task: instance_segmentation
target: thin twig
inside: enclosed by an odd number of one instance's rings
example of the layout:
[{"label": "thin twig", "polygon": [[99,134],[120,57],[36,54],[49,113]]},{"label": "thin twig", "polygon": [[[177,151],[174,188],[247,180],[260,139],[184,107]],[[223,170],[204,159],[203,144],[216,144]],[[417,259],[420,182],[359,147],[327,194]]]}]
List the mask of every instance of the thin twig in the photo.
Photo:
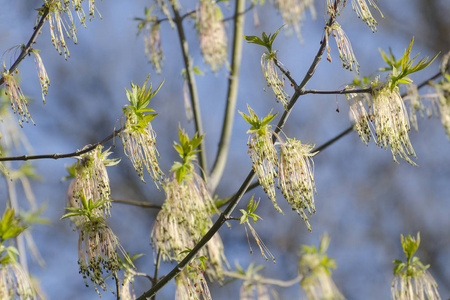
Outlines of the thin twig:
[{"label": "thin twig", "polygon": [[349,90],[345,89],[339,90],[330,91],[314,90],[304,90],[303,89],[302,94],[343,94],[362,93],[372,93],[373,88],[368,88],[364,89],[357,89]]},{"label": "thin twig", "polygon": [[[186,256],[183,260],[155,285],[136,300],[143,300],[154,295],[164,286],[179,274],[189,263],[214,235],[226,221],[237,206],[249,187],[256,175],[252,169],[237,192],[233,197],[224,212],[220,214],[218,219],[204,236]],[[299,91],[304,87],[313,75],[317,65],[320,61],[325,49],[325,37],[311,66],[298,89],[297,88],[289,103],[275,130],[275,134],[272,136],[275,141],[277,133],[279,133],[284,126],[295,103],[300,95]],[[334,21],[334,16],[331,16],[328,24],[332,24]],[[340,0],[336,0],[335,3],[336,8]]]},{"label": "thin twig", "polygon": [[41,159],[57,159],[73,157],[89,152],[93,150],[98,146],[104,144],[116,136],[120,134],[123,129],[123,127],[117,130],[116,130],[111,134],[107,137],[101,141],[92,145],[86,146],[81,150],[78,150],[75,152],[65,154],[53,153],[55,154],[32,155],[27,155],[8,157],[0,157],[0,161],[23,161]]},{"label": "thin twig", "polygon": [[233,37],[233,43],[230,75],[228,82],[228,89],[226,106],[221,135],[216,158],[208,180],[208,189],[213,194],[223,174],[228,156],[234,118],[235,114],[239,80],[239,71],[241,62],[242,54],[244,18],[244,14],[240,14],[244,11],[245,5],[245,0],[236,0],[235,17]]},{"label": "thin twig", "polygon": [[[14,73],[17,68],[21,62],[29,53],[31,49],[31,47],[35,42],[37,36],[42,28],[49,13],[49,10],[46,6],[45,8],[38,24],[35,28],[33,33],[27,44],[23,47],[21,52],[18,57],[9,69],[10,74]],[[3,78],[4,77],[0,78],[0,87],[4,82]]]},{"label": "thin twig", "polygon": [[239,279],[250,282],[250,283],[257,284],[274,285],[282,287],[289,287],[300,282],[302,280],[303,276],[299,274],[298,276],[290,280],[285,281],[276,279],[268,278],[261,277],[259,278],[248,277],[242,274],[237,273],[233,272],[224,271],[223,274],[228,277]]},{"label": "thin twig", "polygon": [[295,89],[299,88],[296,82],[292,77],[289,71],[284,69],[280,62],[279,62],[277,58],[274,58],[274,62],[275,64],[289,80],[294,88]]},{"label": "thin twig", "polygon": [[146,202],[132,200],[124,199],[111,199],[112,202],[120,203],[125,204],[149,208],[161,209],[162,207],[159,205],[154,204]]},{"label": "thin twig", "polygon": [[[199,136],[203,135],[203,130],[201,118],[200,108],[194,73],[193,70],[192,60],[189,56],[188,44],[186,39],[184,30],[182,22],[183,20],[180,16],[178,9],[172,3],[172,7],[175,17],[173,19],[176,25],[178,33],[182,54],[186,72],[186,78],[190,96],[191,103],[193,110],[194,119],[196,130]],[[200,144],[199,163],[199,167],[203,170],[202,175],[205,180],[208,176],[205,143],[204,138]]]}]

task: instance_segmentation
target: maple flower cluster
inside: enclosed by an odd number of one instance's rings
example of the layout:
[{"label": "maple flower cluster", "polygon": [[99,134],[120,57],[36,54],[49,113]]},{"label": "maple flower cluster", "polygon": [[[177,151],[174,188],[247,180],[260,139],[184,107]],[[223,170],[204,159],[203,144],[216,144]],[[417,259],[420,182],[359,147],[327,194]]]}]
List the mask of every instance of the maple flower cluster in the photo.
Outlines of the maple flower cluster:
[{"label": "maple flower cluster", "polygon": [[153,118],[157,116],[153,109],[147,108],[150,100],[158,91],[162,85],[162,82],[155,91],[152,91],[152,83],[147,88],[147,84],[150,76],[150,74],[142,86],[135,85],[131,81],[131,90],[126,89],[126,94],[130,104],[125,106],[123,109],[126,119],[121,135],[125,153],[130,159],[136,171],[143,182],[145,182],[143,176],[144,166],[147,171],[154,181],[157,187],[160,180],[164,175],[159,166],[158,159],[159,155],[156,146],[156,135],[150,123]]},{"label": "maple flower cluster", "polygon": [[197,27],[200,40],[200,46],[203,57],[205,61],[211,68],[213,72],[214,72],[221,68],[227,61],[227,37],[224,26],[223,17],[220,8],[214,0],[201,0],[198,14]]},{"label": "maple flower cluster", "polygon": [[[311,158],[317,153],[312,153],[314,146],[309,144],[303,144],[297,140],[287,138],[285,142],[274,132],[271,129],[269,123],[276,115],[269,114],[264,118],[260,120],[253,110],[248,105],[249,115],[239,112],[252,127],[247,131],[250,135],[248,141],[249,153],[253,164],[253,168],[260,184],[263,189],[272,201],[275,209],[282,213],[282,211],[276,201],[275,184],[275,178],[278,177],[278,185],[283,195],[291,206],[295,209],[305,222],[310,231],[311,229],[305,210],[310,214],[315,213],[314,194],[316,191],[314,181],[314,164]],[[274,135],[277,137],[280,150],[279,158],[272,136]]]},{"label": "maple flower cluster", "polygon": [[17,262],[10,262],[9,264],[0,264],[0,299],[20,299],[27,300],[36,299],[35,292],[30,279],[29,275],[25,269]]},{"label": "maple flower cluster", "polygon": [[158,73],[161,73],[162,67],[162,62],[164,59],[161,43],[161,37],[160,24],[155,22],[154,24],[147,23],[146,28],[146,33],[144,33],[145,53],[147,57],[150,62],[154,67]]},{"label": "maple flower cluster", "polygon": [[293,28],[297,36],[300,41],[302,40],[301,33],[301,26],[305,18],[305,11],[309,8],[314,19],[315,19],[316,15],[314,4],[314,0],[275,0],[275,5],[279,12],[280,12],[284,22],[288,26]]},{"label": "maple flower cluster", "polygon": [[318,300],[321,299],[333,299],[338,300],[345,299],[336,286],[331,276],[331,269],[335,269],[336,265],[335,261],[327,256],[326,251],[328,247],[330,238],[326,233],[321,239],[319,249],[314,246],[302,246],[302,250],[300,252],[301,256],[299,262],[298,261],[299,273],[304,276],[300,282],[301,287],[305,292],[308,299]]},{"label": "maple flower cluster", "polygon": [[[359,74],[359,65],[354,54],[350,41],[340,25],[335,21],[329,28],[332,34],[335,39],[342,65],[344,69],[348,69],[351,71],[355,70]],[[331,50],[328,44],[328,38],[327,41],[327,60],[331,62],[331,58],[330,54]]]},{"label": "maple flower cluster", "polygon": [[2,77],[4,80],[6,88],[5,93],[9,97],[11,102],[11,106],[18,119],[20,127],[23,127],[22,123],[24,122],[28,123],[30,121],[34,123],[28,110],[28,103],[22,91],[13,75],[8,72],[10,71],[6,71],[1,73]]},{"label": "maple flower cluster", "polygon": [[117,238],[109,226],[107,221],[107,217],[110,213],[111,201],[110,202],[111,194],[108,175],[106,170],[106,166],[111,166],[118,163],[118,159],[108,159],[108,155],[112,154],[108,151],[101,152],[103,147],[99,145],[92,151],[82,155],[74,169],[74,181],[70,184],[68,194],[68,213],[63,216],[63,218],[71,218],[74,222],[79,235],[78,246],[78,262],[80,271],[88,287],[88,277],[94,285],[95,289],[99,292],[97,286],[106,292],[107,288],[104,277],[104,273],[110,273],[115,280],[118,280],[117,276],[117,272],[122,268],[122,264],[119,258],[119,252],[124,256],[126,261],[129,262],[128,256],[120,244]]},{"label": "maple flower cluster", "polygon": [[85,22],[87,18],[82,6],[83,2],[88,2],[88,11],[89,19],[92,20],[95,16],[95,12],[96,10],[101,19],[101,17],[95,6],[95,0],[87,0],[89,1],[81,0],[45,0],[44,8],[39,9],[39,16],[43,14],[44,10],[48,8],[49,12],[47,19],[49,23],[52,44],[61,56],[63,53],[66,60],[71,56],[65,40],[65,35],[68,39],[72,39],[75,44],[77,43],[77,38],[76,33],[78,29],[78,26],[75,21],[71,9],[75,12],[78,17],[80,24],[86,26]]},{"label": "maple flower cluster", "polygon": [[[97,146],[94,150],[82,156],[81,160],[79,160],[76,169],[76,174],[73,187],[73,199],[74,207],[82,208],[82,200],[83,196],[86,200],[92,199],[93,203],[103,200],[110,200],[111,196],[111,192],[108,174],[106,170],[106,166],[113,166],[119,163],[119,160],[115,159],[107,159],[111,152],[107,150],[102,152],[103,146]],[[107,201],[104,206],[106,214],[109,214],[109,209],[111,205],[109,201]]]},{"label": "maple flower cluster", "polygon": [[438,285],[428,270],[429,265],[423,265],[418,257],[413,256],[420,245],[420,233],[418,233],[416,238],[409,235],[405,237],[401,234],[401,242],[404,253],[406,257],[406,261],[394,260],[394,277],[391,289],[391,293],[394,300],[420,299],[441,300],[438,290]]}]

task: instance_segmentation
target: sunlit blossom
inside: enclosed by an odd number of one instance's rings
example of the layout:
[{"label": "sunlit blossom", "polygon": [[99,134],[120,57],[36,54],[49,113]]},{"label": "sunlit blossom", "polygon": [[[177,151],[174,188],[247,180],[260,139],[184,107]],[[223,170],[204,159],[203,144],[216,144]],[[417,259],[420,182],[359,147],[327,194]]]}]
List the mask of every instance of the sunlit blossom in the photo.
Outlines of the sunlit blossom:
[{"label": "sunlit blossom", "polygon": [[409,136],[410,127],[408,115],[404,102],[399,92],[398,86],[392,89],[387,85],[373,91],[373,122],[375,126],[375,130],[377,141],[377,145],[383,148],[390,146],[394,161],[398,163],[396,156],[398,156],[413,165],[417,165],[410,159],[410,156],[416,157],[416,155],[410,141]]},{"label": "sunlit blossom", "polygon": [[[83,155],[81,160],[78,160],[77,171],[73,188],[73,202],[75,203],[75,207],[82,208],[81,199],[83,197],[94,202],[101,200],[109,200],[111,197],[111,192],[108,174],[106,170],[106,166],[111,166],[117,164],[118,160],[113,160],[106,158],[112,153],[108,151],[102,152],[103,146],[98,146],[92,151]],[[111,205],[110,201],[107,201],[104,208],[106,213],[108,213]]]},{"label": "sunlit blossom", "polygon": [[[49,1],[47,2],[50,12],[47,18],[49,23],[51,38],[52,43],[60,55],[62,55],[64,51],[64,56],[66,60],[70,55],[65,39],[65,33],[68,38],[73,38],[74,42],[77,43],[76,36],[76,27],[73,23],[72,15],[69,9],[65,9],[59,1]],[[64,21],[63,13],[65,13],[69,19],[70,24]]]},{"label": "sunlit blossom", "polygon": [[161,181],[161,179],[164,175],[159,166],[158,160],[159,154],[156,148],[156,134],[149,122],[145,128],[136,128],[132,117],[127,116],[127,120],[121,135],[125,153],[129,158],[142,181],[145,182],[143,178],[144,166],[152,178],[157,186]]},{"label": "sunlit blossom", "polygon": [[[355,71],[359,74],[359,65],[353,52],[353,50],[349,39],[341,27],[336,21],[331,25],[330,29],[334,38],[335,38],[337,47],[338,48],[339,56],[342,62],[343,68],[348,69],[351,71]],[[331,61],[330,54],[329,46],[327,45],[328,60]]]},{"label": "sunlit blossom", "polygon": [[314,19],[316,16],[314,5],[314,0],[275,0],[275,4],[282,17],[285,24],[287,24],[288,28],[292,27],[294,29],[299,40],[302,40],[301,33],[301,27],[303,22],[305,18],[305,11],[309,8]]},{"label": "sunlit blossom", "polygon": [[311,230],[311,226],[308,218],[304,210],[310,214],[315,213],[314,194],[316,192],[314,180],[314,164],[312,157],[318,152],[312,153],[314,145],[304,144],[297,140],[288,138],[286,142],[280,142],[279,178],[278,184],[283,195],[294,210],[295,209],[305,222],[309,230]]},{"label": "sunlit blossom", "polygon": [[405,237],[401,234],[401,243],[407,261],[397,260],[392,261],[395,265],[394,270],[394,277],[391,289],[391,293],[394,300],[411,300],[416,299],[441,300],[438,290],[438,285],[428,270],[429,265],[423,265],[419,258],[414,255],[420,245],[420,233],[417,233],[417,237],[413,237],[409,235]]},{"label": "sunlit blossom", "polygon": [[11,262],[5,265],[0,265],[0,299],[5,300],[10,299],[14,299],[27,300],[36,299],[35,291],[34,290],[28,272],[17,262]]},{"label": "sunlit blossom", "polygon": [[161,43],[161,39],[160,24],[155,22],[151,24],[147,23],[145,32],[144,33],[145,53],[147,57],[150,62],[154,67],[158,73],[161,73],[162,66],[162,62],[164,59]]},{"label": "sunlit blossom", "polygon": [[97,285],[106,291],[106,285],[104,276],[108,273],[112,274],[114,280],[117,280],[117,273],[121,267],[118,250],[127,260],[128,256],[120,244],[117,238],[103,217],[96,217],[89,219],[84,216],[84,222],[78,228],[79,235],[78,246],[78,260],[80,271],[88,286],[87,278],[89,277],[97,291]]},{"label": "sunlit blossom", "polygon": [[221,68],[227,61],[227,37],[222,19],[223,17],[220,8],[214,0],[200,0],[200,6],[198,12],[198,20],[196,25],[197,27],[200,40],[200,46],[204,60],[211,68],[214,72]]},{"label": "sunlit blossom", "polygon": [[166,195],[166,199],[161,210],[158,214],[152,233],[152,238],[153,244],[161,253],[163,260],[180,260],[179,253],[187,248],[192,248],[200,239],[212,224],[211,217],[213,210],[213,203],[211,198],[202,179],[197,174],[193,173],[180,183],[173,174],[165,183],[164,188]]},{"label": "sunlit blossom", "polygon": [[20,126],[23,127],[22,122],[29,123],[30,120],[33,124],[34,123],[28,110],[28,104],[27,100],[13,75],[9,71],[1,72],[6,88],[5,94],[9,97],[11,102],[11,106],[18,119]]},{"label": "sunlit blossom", "polygon": [[175,282],[177,287],[175,297],[176,300],[190,300],[194,299],[203,300],[208,300],[212,299],[206,280],[203,273],[201,269],[195,267],[195,263],[192,263],[185,269],[176,277]]},{"label": "sunlit blossom", "polygon": [[[268,87],[272,89],[275,94],[277,101],[280,101],[286,109],[289,102],[289,95],[285,92],[284,87],[284,78],[282,74],[280,76],[278,73],[278,68],[275,63],[276,58],[274,53],[270,54],[264,52],[261,58],[261,62],[262,72],[265,78]],[[281,63],[279,60],[278,62],[280,65]]]},{"label": "sunlit blossom", "polygon": [[41,87],[42,93],[42,97],[45,104],[45,97],[48,93],[48,87],[50,84],[49,78],[44,65],[41,58],[39,54],[39,50],[33,49],[31,49],[31,53],[33,54],[37,71]]},{"label": "sunlit blossom", "polygon": [[276,202],[275,185],[275,178],[277,175],[276,167],[278,166],[277,152],[272,139],[272,131],[267,130],[260,134],[254,131],[249,137],[248,142],[249,152],[253,165],[253,169],[256,173],[260,184],[265,192],[273,202],[275,208],[281,213],[281,209]]},{"label": "sunlit blossom", "polygon": [[400,273],[396,274],[393,281],[391,290],[392,296],[394,300],[410,300],[417,299],[438,300],[442,299],[439,294],[438,290],[438,286],[436,282],[432,276],[427,270],[424,270],[419,273],[414,276],[414,277],[406,275],[405,273]]},{"label": "sunlit blossom", "polygon": [[437,84],[432,84],[435,89],[438,97],[438,104],[441,121],[445,129],[447,135],[450,140],[450,74],[445,74],[443,80]]},{"label": "sunlit blossom", "polygon": [[321,239],[319,249],[313,246],[302,246],[301,257],[298,264],[299,268],[299,273],[303,276],[300,282],[301,287],[305,292],[308,300],[320,300],[324,299],[337,300],[345,299],[344,297],[336,286],[331,276],[331,270],[336,268],[335,260],[328,257],[326,253],[329,243],[330,238],[326,233]]},{"label": "sunlit blossom", "polygon": [[353,94],[346,94],[350,109],[350,119],[354,122],[356,131],[357,131],[359,136],[364,144],[368,145],[369,140],[373,134],[370,127],[369,122],[370,119],[365,106],[369,106],[369,112],[371,109],[371,100],[368,94],[357,94],[351,93]]},{"label": "sunlit blossom", "polygon": [[[376,26],[378,24],[377,22],[370,11],[369,7],[366,2],[366,0],[352,0],[352,8],[356,13],[358,17],[359,18],[363,21],[371,28],[373,32],[377,31]],[[369,5],[379,12],[382,18],[385,18],[376,4],[376,0],[368,0]]]}]

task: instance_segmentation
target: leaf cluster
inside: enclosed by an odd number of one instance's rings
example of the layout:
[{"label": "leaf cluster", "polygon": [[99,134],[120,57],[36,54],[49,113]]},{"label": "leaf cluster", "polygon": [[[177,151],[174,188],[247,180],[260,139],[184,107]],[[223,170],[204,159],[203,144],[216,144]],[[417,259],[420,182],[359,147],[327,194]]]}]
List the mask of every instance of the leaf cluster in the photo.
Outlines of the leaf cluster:
[{"label": "leaf cluster", "polygon": [[273,35],[271,34],[267,35],[264,31],[262,34],[262,37],[260,38],[256,36],[244,36],[244,39],[248,41],[249,43],[253,43],[267,48],[269,57],[276,56],[276,51],[272,51],[272,45],[279,32],[284,26],[283,24]]},{"label": "leaf cluster", "polygon": [[242,215],[240,219],[240,224],[242,224],[248,222],[248,219],[251,218],[253,219],[254,223],[256,223],[257,219],[263,219],[258,215],[253,212],[257,209],[257,208],[260,202],[260,199],[257,200],[259,201],[254,201],[254,195],[252,195],[247,205],[247,206],[246,210],[242,209],[240,209]]},{"label": "leaf cluster", "polygon": [[102,208],[109,200],[105,199],[99,200],[94,202],[92,199],[87,200],[84,194],[85,193],[81,193],[80,198],[82,206],[81,208],[75,207],[67,207],[66,209],[71,212],[66,214],[61,217],[61,220],[67,218],[71,217],[84,216],[88,218],[88,219],[92,221],[97,218],[99,214],[98,213]]},{"label": "leaf cluster", "polygon": [[21,217],[15,217],[15,213],[14,209],[7,207],[0,221],[0,243],[2,243],[7,239],[16,237],[21,233],[28,227],[23,224]]},{"label": "leaf cluster", "polygon": [[124,113],[127,117],[127,120],[132,121],[130,127],[124,130],[133,131],[137,130],[143,134],[145,134],[144,129],[147,127],[148,123],[156,117],[157,113],[151,113],[155,111],[147,107],[149,103],[150,99],[154,97],[161,87],[163,85],[164,81],[160,83],[156,90],[152,91],[152,82],[147,88],[147,84],[150,77],[150,73],[142,86],[136,85],[131,81],[131,91],[128,89],[126,89],[126,95],[131,105],[126,105],[122,108]]},{"label": "leaf cluster", "polygon": [[384,60],[388,65],[388,67],[382,68],[381,67],[380,71],[391,71],[390,78],[390,87],[392,91],[399,83],[409,84],[413,82],[408,76],[408,75],[421,70],[425,68],[431,64],[435,60],[439,53],[434,56],[430,61],[428,57],[423,58],[418,62],[414,66],[413,64],[416,59],[420,53],[410,59],[411,49],[414,41],[414,37],[413,37],[408,47],[405,51],[402,57],[397,61],[391,50],[389,50],[389,57],[383,50],[379,49],[379,50]]},{"label": "leaf cluster", "polygon": [[268,115],[261,119],[260,120],[252,108],[247,104],[248,112],[249,110],[249,115],[246,114],[242,112],[238,111],[241,115],[251,126],[251,128],[246,132],[249,133],[254,133],[260,136],[264,136],[266,132],[270,127],[268,125],[276,116],[278,114],[271,115],[272,110],[270,111]]},{"label": "leaf cluster", "polygon": [[175,162],[171,169],[171,172],[176,172],[176,177],[178,182],[182,182],[182,181],[193,169],[193,161],[197,160],[196,154],[201,150],[196,150],[200,145],[204,136],[204,135],[199,136],[197,132],[191,140],[186,132],[179,127],[179,139],[180,143],[174,142],[174,147],[177,152],[182,160],[182,162]]},{"label": "leaf cluster", "polygon": [[406,262],[399,260],[394,260],[393,262],[395,265],[394,270],[394,274],[405,273],[406,270],[406,276],[411,277],[415,277],[416,274],[420,273],[430,267],[427,265],[423,265],[418,257],[413,256],[417,250],[420,244],[420,232],[417,233],[417,239],[411,236],[412,235],[407,235],[406,238],[401,234],[401,242],[403,251],[406,257]]}]

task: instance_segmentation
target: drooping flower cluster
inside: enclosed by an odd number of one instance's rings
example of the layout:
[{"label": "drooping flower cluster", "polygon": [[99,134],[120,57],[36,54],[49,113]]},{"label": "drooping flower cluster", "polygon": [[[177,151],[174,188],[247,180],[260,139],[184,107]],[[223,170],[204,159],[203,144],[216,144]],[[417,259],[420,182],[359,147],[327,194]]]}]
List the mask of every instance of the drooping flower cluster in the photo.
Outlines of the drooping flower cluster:
[{"label": "drooping flower cluster", "polygon": [[41,87],[42,93],[42,97],[45,104],[45,96],[47,96],[48,92],[48,87],[50,84],[49,78],[44,65],[41,58],[39,54],[39,50],[33,49],[29,50],[34,56],[34,58],[38,75]]},{"label": "drooping flower cluster", "polygon": [[272,139],[272,134],[273,132],[269,123],[276,115],[268,114],[264,119],[260,120],[254,111],[247,105],[250,115],[240,112],[239,113],[253,126],[246,132],[250,134],[247,144],[248,144],[250,157],[253,164],[253,169],[257,175],[258,180],[262,188],[272,201],[276,209],[281,213],[281,209],[276,202],[275,185],[275,178],[277,177],[277,173],[276,169],[278,166],[277,152]]},{"label": "drooping flower cluster", "polygon": [[206,281],[203,270],[195,262],[192,263],[185,269],[176,277],[175,282],[177,287],[175,297],[176,300],[190,300],[194,299],[201,300],[210,300],[212,299],[209,288]]},{"label": "drooping flower cluster", "polygon": [[[362,141],[367,145],[371,135],[374,136],[377,146],[385,149],[389,146],[393,155],[394,161],[398,163],[397,156],[413,165],[417,165],[410,159],[411,156],[416,157],[416,155],[409,139],[410,126],[409,119],[405,104],[399,92],[399,88],[396,86],[392,89],[387,85],[379,85],[377,79],[372,85],[372,100],[366,95],[349,94],[348,99],[350,106],[350,114],[355,123],[355,127]],[[374,135],[371,129],[370,126],[374,127]]]},{"label": "drooping flower cluster", "polygon": [[[353,50],[349,39],[341,27],[336,21],[328,28],[332,33],[333,37],[335,38],[336,44],[338,48],[339,56],[342,62],[343,68],[348,69],[351,71],[355,70],[359,74],[359,65],[353,52]],[[331,62],[330,49],[329,45],[327,44],[327,55],[328,55],[327,59]],[[328,38],[326,42],[328,43]]]},{"label": "drooping flower cluster", "polygon": [[71,218],[74,222],[79,235],[78,244],[78,262],[81,273],[88,287],[88,277],[93,284],[97,292],[99,292],[98,287],[105,291],[107,290],[104,276],[111,274],[114,280],[118,280],[117,273],[121,268],[123,264],[119,258],[119,253],[121,253],[127,263],[132,264],[128,256],[109,226],[106,219],[108,215],[111,204],[110,199],[111,195],[108,176],[106,170],[106,166],[118,164],[118,160],[106,159],[110,154],[109,150],[102,153],[102,146],[98,146],[93,150],[82,157],[74,169],[75,173],[75,180],[70,184],[68,194],[67,192],[68,202],[67,213],[61,218]]},{"label": "drooping flower cluster", "polygon": [[309,214],[315,213],[314,194],[316,192],[314,180],[314,164],[312,158],[316,153],[311,152],[314,146],[309,144],[303,144],[297,140],[288,138],[285,143],[281,142],[280,147],[279,174],[279,186],[283,195],[288,202],[297,212],[305,222],[309,230],[311,231],[311,226],[304,210],[307,210]]},{"label": "drooping flower cluster", "polygon": [[410,141],[409,136],[410,127],[408,115],[404,102],[397,86],[393,90],[389,87],[385,86],[373,92],[373,119],[377,141],[377,145],[383,148],[390,146],[393,156],[394,161],[398,163],[396,155],[414,165],[416,164],[410,159],[410,155],[416,157],[416,155]]},{"label": "drooping flower cluster", "polygon": [[301,257],[298,264],[299,272],[303,277],[300,283],[301,287],[306,293],[306,297],[310,300],[331,299],[336,300],[345,299],[344,297],[336,286],[331,276],[331,269],[337,268],[334,259],[329,258],[325,252],[328,248],[330,238],[326,233],[321,239],[319,249],[314,246],[302,246]]},{"label": "drooping flower cluster", "polygon": [[175,174],[172,175],[170,180],[167,180],[164,187],[166,195],[166,199],[161,210],[158,214],[152,233],[152,237],[153,243],[161,253],[163,260],[180,260],[179,253],[188,248],[192,248],[195,244],[212,224],[210,216],[213,211],[213,203],[211,198],[202,179],[197,174],[193,173],[181,182],[177,180]]},{"label": "drooping flower cluster", "polygon": [[18,257],[19,251],[13,245],[6,246],[10,240],[17,238],[26,228],[26,227],[21,218],[16,215],[15,210],[10,208],[7,206],[3,214],[0,218],[0,299],[4,300],[12,299],[29,300],[36,299],[35,291],[30,280],[30,277],[26,269],[23,268],[18,261]]},{"label": "drooping flower cluster", "polygon": [[[202,136],[195,135],[191,140],[180,128],[179,132],[180,144],[175,143],[175,147],[183,161],[174,163],[171,176],[165,181],[164,188],[166,195],[166,199],[157,217],[151,234],[152,242],[164,261],[170,260],[181,261],[184,257],[185,250],[193,248],[212,226],[211,216],[215,210],[213,201],[202,178],[195,172],[193,162],[196,158],[197,148],[201,144]],[[211,279],[218,280],[222,278],[223,263],[226,262],[223,252],[223,244],[217,233],[198,254],[207,258],[204,269]],[[184,281],[179,284],[188,282]]]},{"label": "drooping flower cluster", "polygon": [[[248,105],[249,115],[239,112],[252,127],[246,132],[250,134],[248,141],[249,153],[253,164],[253,168],[260,184],[273,203],[274,207],[281,213],[283,212],[276,202],[275,185],[275,178],[278,177],[278,186],[288,202],[298,213],[304,220],[309,230],[312,230],[304,210],[307,210],[309,214],[315,213],[314,198],[315,188],[313,171],[314,165],[312,158],[316,153],[312,153],[313,146],[309,144],[303,144],[297,140],[287,138],[285,143],[276,133],[272,131],[269,123],[276,115],[269,114],[264,118],[260,120],[253,110]],[[279,140],[280,150],[280,156],[278,161],[277,151],[273,142],[273,134]]]},{"label": "drooping flower cluster", "polygon": [[106,170],[106,166],[113,166],[119,163],[119,160],[115,159],[107,159],[111,152],[107,150],[102,153],[103,146],[99,145],[92,151],[83,155],[81,159],[78,162],[76,169],[76,174],[73,186],[73,203],[74,207],[82,208],[82,198],[85,198],[88,202],[90,199],[94,203],[102,200],[106,200],[104,208],[105,212],[109,214],[111,191],[109,183],[109,178]]},{"label": "drooping flower cluster", "polygon": [[346,94],[349,103],[350,109],[350,117],[355,124],[355,128],[359,136],[363,142],[367,146],[370,139],[373,134],[369,125],[369,121],[370,119],[365,107],[368,106],[370,111],[371,101],[370,97],[366,94],[359,94],[361,95],[353,94]]},{"label": "drooping flower cluster", "polygon": [[28,103],[22,91],[13,75],[8,72],[10,71],[6,71],[1,73],[5,83],[6,89],[5,94],[9,96],[11,102],[11,106],[18,119],[20,126],[23,127],[22,122],[29,123],[30,120],[34,125],[34,123],[28,110]]},{"label": "drooping flower cluster", "polygon": [[316,16],[314,5],[314,0],[275,0],[275,4],[282,17],[285,24],[287,24],[288,28],[291,27],[294,29],[298,39],[301,41],[302,40],[301,33],[301,27],[303,22],[305,18],[305,11],[309,8],[314,19]]},{"label": "drooping flower cluster", "polygon": [[438,96],[438,105],[440,114],[441,122],[445,129],[447,135],[450,140],[450,74],[444,74],[444,79],[437,84],[432,85],[435,89]]},{"label": "drooping flower cluster", "polygon": [[409,235],[405,238],[401,234],[401,244],[406,257],[406,262],[399,260],[394,260],[394,277],[391,290],[392,296],[394,300],[424,299],[433,300],[441,300],[438,290],[438,285],[428,270],[429,265],[425,266],[420,262],[419,258],[413,256],[420,244],[420,233],[417,234],[417,239],[412,237]]},{"label": "drooping flower cluster", "polygon": [[160,24],[156,22],[152,24],[148,23],[146,26],[146,32],[144,33],[145,53],[147,57],[150,62],[154,67],[156,69],[157,73],[161,73],[162,67],[162,62],[164,59],[161,43],[161,37]]},{"label": "drooping flower cluster", "polygon": [[155,182],[155,183],[160,182],[160,178],[164,175],[159,166],[158,160],[159,154],[156,148],[156,134],[149,122],[147,126],[140,130],[136,130],[131,124],[130,119],[127,119],[126,128],[121,135],[124,147],[125,153],[129,158],[142,181],[145,182],[143,176],[144,166]]},{"label": "drooping flower cluster", "polygon": [[201,0],[198,12],[198,18],[197,23],[198,33],[200,40],[200,46],[203,57],[206,63],[209,64],[213,72],[214,72],[221,68],[227,61],[227,36],[225,31],[222,12],[221,11],[215,0]]},{"label": "drooping flower cluster", "polygon": [[126,253],[120,244],[117,238],[103,217],[92,217],[90,218],[83,218],[83,222],[78,227],[79,236],[78,245],[78,262],[80,267],[80,271],[88,286],[87,278],[90,278],[96,289],[99,285],[105,292],[107,288],[104,277],[104,273],[112,273],[113,279],[118,280],[117,273],[121,267],[118,250],[123,256],[127,257]]},{"label": "drooping flower cluster", "polygon": [[159,179],[165,175],[159,167],[158,160],[159,155],[156,146],[156,135],[152,128],[150,121],[157,115],[152,109],[147,108],[149,101],[158,91],[162,84],[154,91],[152,91],[152,83],[147,89],[146,85],[149,79],[150,74],[144,83],[141,87],[131,82],[131,91],[126,88],[126,94],[131,105],[126,105],[123,109],[126,119],[121,135],[125,153],[130,159],[136,171],[143,182],[145,182],[143,176],[144,166],[158,187]]},{"label": "drooping flower cluster", "polygon": [[[284,79],[283,75],[278,73],[278,68],[275,63],[276,56],[273,54],[263,53],[261,60],[261,64],[262,72],[266,81],[268,87],[272,89],[275,94],[277,101],[281,102],[286,109],[289,102],[290,97],[284,89]],[[279,65],[282,63],[278,61]]]},{"label": "drooping flower cluster", "polygon": [[9,264],[0,264],[0,299],[14,299],[27,300],[36,299],[35,291],[30,280],[29,274],[27,272],[18,262],[10,262]]},{"label": "drooping flower cluster", "polygon": [[[369,7],[366,2],[366,0],[352,0],[352,8],[356,13],[358,17],[359,18],[363,21],[371,28],[373,32],[377,32],[376,25],[379,25],[378,24],[374,17],[372,15],[370,11]],[[367,0],[369,1],[369,5],[379,12],[382,18],[384,18],[384,17],[377,5],[374,3],[378,0]]]},{"label": "drooping flower cluster", "polygon": [[[86,22],[86,15],[82,7],[82,5],[85,0],[45,0],[45,8],[39,9],[39,15],[43,15],[44,9],[48,9],[49,13],[47,17],[49,24],[52,43],[60,55],[64,54],[66,61],[70,54],[65,39],[65,35],[68,39],[72,39],[75,44],[77,44],[77,39],[76,32],[79,26],[76,24],[71,10],[73,9],[77,15],[80,23],[86,27],[85,20]],[[95,0],[88,0],[88,9],[89,19],[92,20],[95,16],[95,10],[100,15],[95,6]]]}]

